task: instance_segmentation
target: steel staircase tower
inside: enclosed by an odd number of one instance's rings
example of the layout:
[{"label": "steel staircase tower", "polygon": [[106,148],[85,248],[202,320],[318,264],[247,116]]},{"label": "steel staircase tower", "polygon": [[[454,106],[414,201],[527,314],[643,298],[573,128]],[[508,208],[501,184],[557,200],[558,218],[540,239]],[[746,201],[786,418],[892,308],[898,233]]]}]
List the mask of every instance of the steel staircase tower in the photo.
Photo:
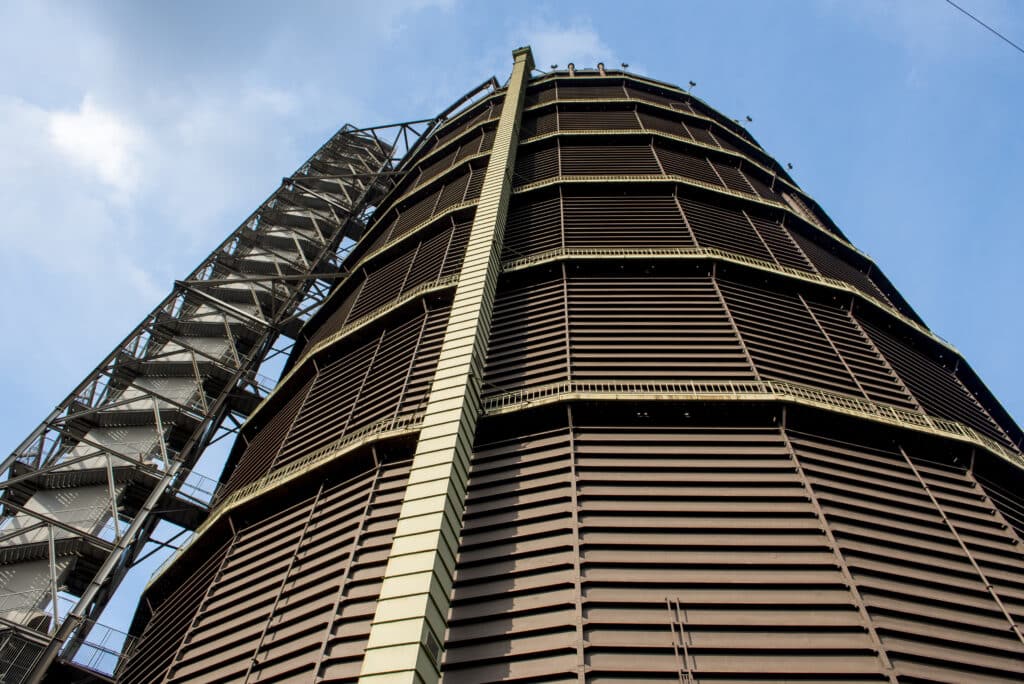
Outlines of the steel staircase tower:
[{"label": "steel staircase tower", "polygon": [[[212,492],[199,492],[188,474],[208,444],[232,433],[271,389],[256,376],[262,362],[282,351],[274,347],[281,336],[293,339],[343,273],[341,261],[363,229],[366,215],[389,188],[399,160],[438,120],[432,119],[372,128],[343,127],[196,268],[84,379],[2,464],[0,484],[0,682],[40,681],[53,660],[69,661],[127,570],[148,552],[144,551],[159,520],[167,520],[191,531],[204,520]],[[78,601],[69,612],[60,609],[69,594]]]}]

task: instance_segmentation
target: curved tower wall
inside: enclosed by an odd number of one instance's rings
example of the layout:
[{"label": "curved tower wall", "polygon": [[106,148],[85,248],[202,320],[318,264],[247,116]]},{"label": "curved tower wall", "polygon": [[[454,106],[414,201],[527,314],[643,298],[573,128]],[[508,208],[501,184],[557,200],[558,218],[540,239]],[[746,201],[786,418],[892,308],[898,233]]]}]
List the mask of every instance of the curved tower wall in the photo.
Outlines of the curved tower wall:
[{"label": "curved tower wall", "polygon": [[1019,681],[1024,672],[1020,431],[953,348],[930,332],[884,276],[741,127],[677,88],[628,74],[575,71],[524,79],[529,54],[519,50],[510,85],[447,123],[406,162],[407,172],[348,261],[351,274],[307,328],[287,376],[245,427],[213,516],[177,560],[151,584],[136,623],[146,631],[121,673],[124,681],[588,681]]}]

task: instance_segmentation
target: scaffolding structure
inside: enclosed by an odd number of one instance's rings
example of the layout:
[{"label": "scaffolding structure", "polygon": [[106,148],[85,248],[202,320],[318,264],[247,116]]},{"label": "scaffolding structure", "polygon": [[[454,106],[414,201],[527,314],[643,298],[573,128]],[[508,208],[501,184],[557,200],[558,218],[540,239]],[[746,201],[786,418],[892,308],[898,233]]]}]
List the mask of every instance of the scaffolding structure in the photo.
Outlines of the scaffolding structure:
[{"label": "scaffolding structure", "polygon": [[341,262],[364,228],[367,215],[390,187],[401,158],[438,122],[435,118],[370,128],[342,127],[185,278],[175,282],[171,293],[102,361],[2,463],[0,477],[0,682],[40,681],[54,662],[70,663],[84,643],[93,655],[116,655],[116,651],[87,637],[108,600],[131,566],[177,540],[158,541],[152,536],[159,522],[170,521],[187,533],[204,522],[217,482],[190,472],[208,445],[235,433],[248,415],[270,392],[274,381],[257,374],[263,363],[288,350],[304,322],[314,314],[345,271]]}]

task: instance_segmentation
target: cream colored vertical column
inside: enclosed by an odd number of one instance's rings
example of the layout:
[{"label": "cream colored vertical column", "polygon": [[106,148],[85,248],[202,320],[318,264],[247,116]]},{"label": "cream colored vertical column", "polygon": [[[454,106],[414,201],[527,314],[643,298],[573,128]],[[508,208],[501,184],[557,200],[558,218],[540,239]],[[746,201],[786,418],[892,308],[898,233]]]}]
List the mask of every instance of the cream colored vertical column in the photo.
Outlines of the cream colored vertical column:
[{"label": "cream colored vertical column", "polygon": [[480,404],[480,389],[501,252],[525,90],[534,63],[529,46],[513,51],[514,63],[441,350],[410,475],[363,662],[360,682],[406,684],[437,682],[465,496],[468,469]]}]

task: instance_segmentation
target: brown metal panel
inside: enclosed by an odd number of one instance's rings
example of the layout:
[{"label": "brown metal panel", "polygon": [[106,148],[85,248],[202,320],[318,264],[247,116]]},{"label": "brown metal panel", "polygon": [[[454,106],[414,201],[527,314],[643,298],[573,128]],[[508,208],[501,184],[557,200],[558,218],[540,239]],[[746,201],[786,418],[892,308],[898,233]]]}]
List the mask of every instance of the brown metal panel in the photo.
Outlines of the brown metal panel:
[{"label": "brown metal panel", "polygon": [[560,175],[559,151],[558,142],[546,142],[536,145],[531,145],[518,151],[514,176],[517,184],[525,184]]},{"label": "brown metal panel", "polygon": [[892,332],[866,320],[859,320],[862,326],[923,408],[934,415],[962,422],[996,439],[1006,440],[1006,436],[955,375],[950,367],[929,355],[917,349],[909,339],[896,337]]},{"label": "brown metal panel", "polygon": [[644,128],[664,132],[676,136],[686,137],[689,138],[690,134],[682,122],[683,120],[681,116],[674,116],[661,110],[642,108],[638,110],[638,116]]},{"label": "brown metal panel", "polygon": [[[800,273],[840,280],[885,306],[900,298],[866,258],[852,250],[825,214],[738,125],[683,92],[619,74],[605,77],[580,69],[575,76],[551,75],[529,90],[520,135],[529,140],[519,148],[512,185],[574,176],[517,192],[511,202],[500,258],[517,263],[498,279],[481,393],[490,399],[525,390],[535,398],[481,418],[468,479],[443,656],[444,682],[716,682],[1019,681],[1024,674],[1024,641],[1015,630],[1024,615],[1024,578],[1020,578],[1024,499],[988,451],[894,424],[927,412],[1010,442],[953,369],[959,358],[848,291]],[[213,681],[353,681],[357,679],[404,494],[408,443],[358,454],[365,472],[343,483],[275,491],[264,514],[248,507],[222,563],[186,572],[180,591],[157,603],[130,681]],[[496,98],[455,116],[417,152],[355,254],[363,261],[339,286],[305,348],[357,321],[292,379],[250,439],[226,493],[377,421],[418,415],[429,393],[448,317],[444,288],[379,315],[405,293],[460,272],[471,219],[495,136]],[[625,384],[680,387],[689,381],[722,388],[715,401],[682,402],[613,394]],[[754,402],[764,381],[788,382],[832,392],[833,409],[813,409],[773,394]],[[878,408],[882,421],[865,422],[835,397]],[[579,400],[578,387],[606,388]]]},{"label": "brown metal panel", "polygon": [[606,194],[592,191],[588,193],[577,191],[566,193],[563,202],[565,245],[569,247],[693,247],[695,242],[670,191],[661,187],[658,192]]},{"label": "brown metal panel", "polygon": [[558,122],[559,130],[565,131],[582,130],[640,130],[640,123],[632,107],[625,109],[586,109],[582,110],[572,106],[560,105],[558,113]]},{"label": "brown metal panel", "polygon": [[824,275],[843,281],[883,301],[888,301],[887,297],[871,279],[869,275],[850,263],[840,255],[823,247],[819,243],[808,238],[795,229],[790,229],[790,234],[818,271]]},{"label": "brown metal panel", "polygon": [[615,144],[587,144],[575,139],[568,138],[560,141],[561,173],[565,175],[613,175],[660,174],[661,170],[650,144],[625,144],[615,140]]},{"label": "brown metal panel", "polygon": [[655,147],[658,160],[665,173],[684,177],[721,187],[723,184],[720,177],[706,157],[702,153],[668,146],[666,142],[658,141]]},{"label": "brown metal panel", "polygon": [[[379,589],[391,536],[398,516],[398,506],[387,501],[399,501],[408,472],[408,461],[385,464],[325,491],[282,514],[266,518],[239,531],[237,543],[228,554],[224,567],[248,570],[245,577],[226,571],[211,581],[207,598],[188,634],[169,676],[169,681],[220,680],[280,681],[297,676],[308,682],[318,672],[336,671],[361,651],[361,647],[345,651],[340,645],[366,639],[370,622],[352,619],[361,612],[372,616],[372,603]],[[251,555],[255,548],[262,553],[257,563]]]},{"label": "brown metal panel", "polygon": [[609,79],[595,79],[591,81],[581,80],[558,81],[557,86],[557,95],[559,99],[597,99],[620,98],[625,96],[624,84],[621,80]]},{"label": "brown metal panel", "polygon": [[803,271],[816,272],[804,254],[796,244],[788,230],[778,222],[763,218],[746,209],[744,213],[755,228],[761,239],[770,252],[775,262],[784,267],[793,268]]},{"label": "brown metal panel", "polygon": [[846,366],[799,298],[790,294],[720,280],[719,285],[746,345],[762,377],[794,381],[848,394],[861,395],[862,391]]},{"label": "brown metal panel", "polygon": [[558,116],[556,108],[548,108],[538,112],[526,113],[523,117],[521,128],[521,134],[522,138],[529,138],[538,135],[542,135],[554,132],[558,130]]},{"label": "brown metal panel", "polygon": [[505,229],[502,255],[504,259],[516,258],[532,253],[538,253],[563,247],[561,200],[559,194],[539,196],[531,194],[514,197],[511,203]]},{"label": "brown metal panel", "polygon": [[296,389],[293,395],[283,407],[277,411],[247,445],[237,465],[231,473],[229,479],[217,492],[218,498],[226,497],[237,489],[258,479],[270,469],[312,385],[314,378],[310,377],[301,387]]},{"label": "brown metal panel", "polygon": [[751,379],[753,375],[725,312],[709,279],[660,277],[632,278],[575,277],[568,280],[569,323],[572,375],[582,379]]},{"label": "brown metal panel", "polygon": [[700,247],[719,249],[729,252],[745,255],[770,262],[774,260],[765,243],[746,217],[740,210],[715,204],[711,202],[685,196],[679,199],[688,224],[693,231],[697,243]]}]

